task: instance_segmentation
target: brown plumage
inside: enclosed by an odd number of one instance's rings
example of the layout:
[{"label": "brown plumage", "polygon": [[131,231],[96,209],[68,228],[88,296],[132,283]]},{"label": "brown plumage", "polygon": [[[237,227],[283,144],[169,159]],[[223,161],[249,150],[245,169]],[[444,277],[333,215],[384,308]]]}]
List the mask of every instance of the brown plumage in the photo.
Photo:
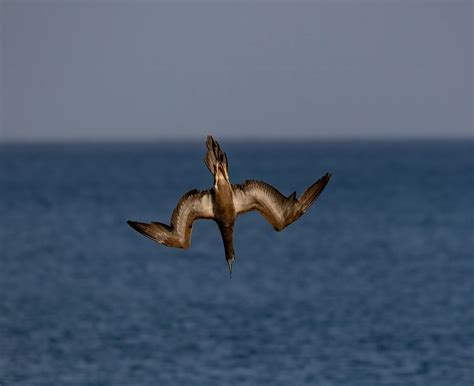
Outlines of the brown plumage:
[{"label": "brown plumage", "polygon": [[236,217],[249,211],[256,210],[272,225],[275,230],[280,231],[301,217],[317,199],[329,181],[331,174],[327,173],[305,190],[298,200],[295,192],[286,197],[266,182],[250,180],[241,185],[230,184],[227,157],[220,147],[219,143],[210,136],[207,137],[207,152],[204,160],[209,170],[214,177],[214,187],[204,191],[193,190],[185,194],[180,200],[172,215],[170,226],[159,222],[143,223],[128,220],[129,225],[139,232],[153,240],[170,247],[182,248],[187,249],[190,245],[193,222],[198,219],[212,219],[217,223],[223,239],[226,258],[230,274],[232,271],[232,265],[234,261],[233,238],[233,229]]}]

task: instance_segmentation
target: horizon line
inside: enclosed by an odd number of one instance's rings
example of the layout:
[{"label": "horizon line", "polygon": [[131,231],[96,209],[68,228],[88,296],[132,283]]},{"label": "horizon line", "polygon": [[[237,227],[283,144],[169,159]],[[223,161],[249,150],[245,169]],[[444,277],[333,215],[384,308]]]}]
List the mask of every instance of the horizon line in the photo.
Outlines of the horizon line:
[{"label": "horizon line", "polygon": [[[392,136],[388,135],[380,136],[315,136],[285,137],[281,136],[268,138],[264,136],[248,136],[244,137],[228,136],[217,136],[211,133],[207,135],[213,135],[217,140],[236,143],[263,142],[284,143],[319,142],[397,142],[424,141],[428,142],[433,141],[474,141],[474,133],[470,135],[431,135],[423,136],[419,135],[407,136]],[[206,136],[196,136],[180,137],[164,136],[162,137],[123,137],[113,138],[107,137],[61,138],[54,137],[40,138],[0,138],[0,145],[19,144],[115,144],[139,144],[162,143],[192,143],[204,141]]]}]

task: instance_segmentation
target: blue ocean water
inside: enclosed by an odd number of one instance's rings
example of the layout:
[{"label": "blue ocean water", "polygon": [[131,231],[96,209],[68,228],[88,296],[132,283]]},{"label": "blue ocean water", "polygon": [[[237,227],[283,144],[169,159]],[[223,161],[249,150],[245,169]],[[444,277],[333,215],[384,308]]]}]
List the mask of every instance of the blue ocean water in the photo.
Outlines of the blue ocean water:
[{"label": "blue ocean water", "polygon": [[391,385],[467,386],[473,383],[474,345],[474,213],[474,141],[429,142],[221,143],[228,155],[231,180],[238,184],[249,178],[267,181],[285,193],[300,192],[327,171],[333,172],[333,178],[315,205],[298,221],[278,234],[255,212],[238,218],[235,231],[236,260],[230,280],[217,225],[205,220],[195,224],[191,248],[187,251],[172,249],[153,243],[128,227],[126,220],[167,221],[179,197],[191,188],[207,189],[213,181],[203,162],[204,143],[1,145],[0,153],[0,385]]}]

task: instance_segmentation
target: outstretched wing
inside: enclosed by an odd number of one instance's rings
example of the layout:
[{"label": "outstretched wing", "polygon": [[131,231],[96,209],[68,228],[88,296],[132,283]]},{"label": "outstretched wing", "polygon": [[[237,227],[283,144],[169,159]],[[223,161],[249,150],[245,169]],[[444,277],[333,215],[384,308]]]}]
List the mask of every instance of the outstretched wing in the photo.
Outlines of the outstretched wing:
[{"label": "outstretched wing", "polygon": [[286,197],[273,187],[265,182],[252,180],[248,180],[242,185],[233,185],[234,206],[238,215],[250,211],[255,210],[262,214],[265,219],[272,225],[275,230],[280,231],[303,215],[319,196],[329,181],[331,176],[329,172],[305,190],[298,200],[295,192]]},{"label": "outstretched wing", "polygon": [[167,246],[187,249],[190,245],[193,222],[197,219],[214,219],[213,202],[210,190],[203,191],[193,190],[186,193],[180,200],[172,215],[170,226],[157,222],[147,223],[143,223],[132,221],[127,221],[130,226],[142,234],[151,239]]}]

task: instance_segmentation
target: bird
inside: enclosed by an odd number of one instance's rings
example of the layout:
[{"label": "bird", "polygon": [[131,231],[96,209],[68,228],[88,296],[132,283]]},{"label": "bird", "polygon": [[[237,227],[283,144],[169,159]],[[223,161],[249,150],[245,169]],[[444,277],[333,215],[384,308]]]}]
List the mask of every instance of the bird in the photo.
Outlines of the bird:
[{"label": "bird", "polygon": [[272,225],[274,230],[281,231],[301,217],[317,199],[328,183],[332,174],[328,172],[311,185],[297,199],[295,191],[287,197],[265,181],[247,180],[242,184],[231,184],[228,172],[228,162],[226,153],[221,150],[220,144],[209,135],[206,142],[207,150],[204,161],[214,179],[213,187],[207,190],[201,191],[194,189],[184,194],[180,199],[172,214],[170,225],[158,222],[145,223],[134,221],[126,221],[130,226],[138,232],[154,241],[169,247],[186,249],[190,248],[193,223],[199,219],[205,219],[214,220],[217,224],[223,240],[225,256],[228,267],[230,277],[232,277],[232,269],[235,259],[235,254],[233,244],[233,235],[235,220],[239,215],[252,211],[257,211]]}]

